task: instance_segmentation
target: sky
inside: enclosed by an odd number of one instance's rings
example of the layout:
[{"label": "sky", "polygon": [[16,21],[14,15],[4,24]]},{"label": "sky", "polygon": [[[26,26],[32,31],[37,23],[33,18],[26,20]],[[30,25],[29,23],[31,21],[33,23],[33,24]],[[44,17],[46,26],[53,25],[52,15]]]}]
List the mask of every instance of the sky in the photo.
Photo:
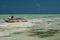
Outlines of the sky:
[{"label": "sky", "polygon": [[0,14],[25,14],[23,13],[32,14],[60,14],[60,0],[0,0]]}]

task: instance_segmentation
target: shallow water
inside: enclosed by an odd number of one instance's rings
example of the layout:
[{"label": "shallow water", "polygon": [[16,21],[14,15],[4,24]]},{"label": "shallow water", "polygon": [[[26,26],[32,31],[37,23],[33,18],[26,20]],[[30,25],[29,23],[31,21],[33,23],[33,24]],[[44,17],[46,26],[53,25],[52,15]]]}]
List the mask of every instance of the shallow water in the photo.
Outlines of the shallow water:
[{"label": "shallow water", "polygon": [[[23,27],[18,26],[20,27],[16,27],[8,26],[6,27],[5,28],[5,23],[3,19],[4,18],[12,16],[12,15],[0,15],[0,25],[1,26],[1,25],[4,26],[4,27],[1,27],[0,27],[0,35],[0,40],[60,40],[60,16],[58,15],[37,15],[36,14],[34,15],[29,14],[31,15],[25,15],[27,14],[23,15],[22,14],[20,15],[14,15],[13,16],[17,17],[21,17],[25,18],[29,20],[29,22],[33,22],[31,23],[34,24],[33,26],[29,27],[24,27],[24,24]],[[30,25],[31,25],[30,23],[29,26]],[[18,31],[17,32],[17,30],[18,30]],[[28,24],[27,24],[27,25],[28,25]]]}]

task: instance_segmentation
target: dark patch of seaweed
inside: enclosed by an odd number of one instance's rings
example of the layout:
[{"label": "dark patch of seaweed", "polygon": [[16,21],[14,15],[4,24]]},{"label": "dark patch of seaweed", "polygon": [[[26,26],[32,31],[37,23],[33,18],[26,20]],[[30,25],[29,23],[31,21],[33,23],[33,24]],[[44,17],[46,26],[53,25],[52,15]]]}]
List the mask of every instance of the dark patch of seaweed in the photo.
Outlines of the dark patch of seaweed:
[{"label": "dark patch of seaweed", "polygon": [[[54,29],[41,29],[41,30],[40,29],[35,29],[30,31],[31,34],[29,34],[29,36],[37,36],[42,38],[45,38],[45,37],[51,37],[51,36],[54,36],[54,34],[58,33],[58,31],[60,31],[60,30],[54,30]],[[38,30],[40,30],[39,32]],[[44,30],[42,31],[42,30]],[[46,31],[45,31],[46,30]]]}]

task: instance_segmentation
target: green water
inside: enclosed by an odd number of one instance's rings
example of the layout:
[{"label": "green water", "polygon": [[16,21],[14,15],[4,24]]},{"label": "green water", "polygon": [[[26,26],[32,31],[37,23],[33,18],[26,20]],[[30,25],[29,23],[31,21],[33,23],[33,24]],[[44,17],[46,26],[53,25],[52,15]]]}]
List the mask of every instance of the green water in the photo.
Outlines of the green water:
[{"label": "green water", "polygon": [[25,32],[24,33],[16,34],[12,34],[11,36],[5,37],[0,37],[0,40],[60,40],[60,33],[56,33],[55,35],[50,37],[42,38],[35,36],[30,37],[32,36],[27,36],[31,33]]},{"label": "green water", "polygon": [[[43,38],[39,37],[40,34],[35,36],[29,36],[30,34],[32,34],[31,32],[25,31],[25,32],[19,32],[19,33],[15,33],[8,36],[0,37],[0,40],[60,40],[60,31],[55,33],[55,34],[52,34],[53,36],[43,37]],[[16,17],[23,17],[23,18],[27,18],[27,19],[36,19],[36,18],[38,19],[42,17],[46,17],[46,16],[57,16],[57,19],[59,17],[60,18],[60,15],[40,15],[40,14],[15,14],[15,15],[13,14],[13,16],[16,16]],[[12,16],[12,14],[8,14],[8,15],[0,15],[1,20],[2,18],[5,18],[10,16]],[[39,25],[36,25],[35,28],[39,28],[40,27]],[[57,26],[55,28],[56,28]],[[60,29],[60,27],[59,28]],[[1,24],[1,23],[0,23]],[[40,24],[41,25],[41,24]],[[42,27],[42,26],[41,27]],[[34,35],[34,34],[33,35]]]}]

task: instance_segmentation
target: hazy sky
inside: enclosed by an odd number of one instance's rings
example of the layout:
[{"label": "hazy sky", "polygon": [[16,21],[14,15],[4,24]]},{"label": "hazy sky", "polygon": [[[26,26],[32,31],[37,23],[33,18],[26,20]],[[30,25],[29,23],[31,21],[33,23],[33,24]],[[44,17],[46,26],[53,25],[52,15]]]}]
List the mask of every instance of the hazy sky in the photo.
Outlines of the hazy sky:
[{"label": "hazy sky", "polygon": [[0,0],[0,13],[4,13],[2,14],[7,13],[38,13],[42,14],[49,13],[47,14],[51,13],[49,14],[56,13],[60,13],[60,0]]}]

